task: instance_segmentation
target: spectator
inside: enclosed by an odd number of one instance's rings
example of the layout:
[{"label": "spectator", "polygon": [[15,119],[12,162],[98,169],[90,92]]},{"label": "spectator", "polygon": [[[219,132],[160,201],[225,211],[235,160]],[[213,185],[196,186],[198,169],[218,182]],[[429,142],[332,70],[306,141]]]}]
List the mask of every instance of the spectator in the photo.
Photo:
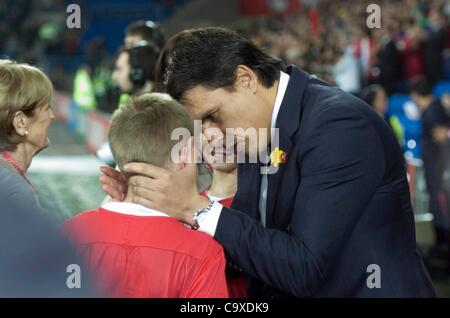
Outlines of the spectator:
[{"label": "spectator", "polygon": [[425,74],[431,85],[435,84],[443,77],[444,61],[443,57],[445,33],[445,18],[438,7],[434,7],[429,11],[428,26],[428,36],[424,43],[424,66]]},{"label": "spectator", "polygon": [[122,92],[134,95],[153,91],[155,84],[154,71],[156,63],[160,53],[160,49],[150,42],[141,42],[129,48],[122,48],[119,52],[116,62],[115,69],[112,77],[117,83]]},{"label": "spectator", "polygon": [[353,48],[352,46],[349,46],[344,49],[344,53],[341,57],[337,63],[333,68],[334,82],[335,80],[336,85],[344,91],[355,95],[359,94],[361,89],[360,66],[358,63],[358,61],[354,55]]},{"label": "spectator", "polygon": [[126,28],[125,33],[125,37],[124,41],[125,43],[125,47],[130,47],[141,41],[145,41],[154,43],[161,50],[164,46],[166,41],[164,32],[160,24],[156,23],[152,21],[137,21],[132,23]]},{"label": "spectator", "polygon": [[429,208],[434,217],[434,225],[437,239],[436,248],[448,261],[450,253],[450,212],[448,209],[448,202],[445,202],[445,189],[443,186],[443,179],[445,163],[444,149],[442,145],[446,138],[441,137],[442,130],[448,131],[450,127],[450,118],[444,109],[439,99],[433,98],[431,84],[424,78],[420,78],[412,85],[411,96],[421,110],[422,114],[422,155],[425,171],[426,184],[429,195]]},{"label": "spectator", "polygon": [[0,145],[0,188],[5,196],[9,196],[12,201],[28,202],[28,206],[40,207],[36,194],[26,173],[35,155],[49,146],[48,131],[54,117],[50,104],[53,96],[53,87],[47,76],[37,68],[24,64],[18,64],[9,60],[0,60],[0,134],[2,141]]}]

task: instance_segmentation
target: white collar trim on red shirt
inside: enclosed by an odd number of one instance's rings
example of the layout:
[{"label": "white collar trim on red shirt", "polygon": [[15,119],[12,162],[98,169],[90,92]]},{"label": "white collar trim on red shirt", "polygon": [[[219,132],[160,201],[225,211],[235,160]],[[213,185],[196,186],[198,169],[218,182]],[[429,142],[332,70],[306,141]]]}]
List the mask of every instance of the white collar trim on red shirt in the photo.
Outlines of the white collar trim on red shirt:
[{"label": "white collar trim on red shirt", "polygon": [[155,210],[146,208],[146,207],[136,204],[125,202],[108,202],[102,205],[102,209],[104,209],[113,212],[119,213],[136,216],[155,216],[170,217],[170,216],[162,212]]}]

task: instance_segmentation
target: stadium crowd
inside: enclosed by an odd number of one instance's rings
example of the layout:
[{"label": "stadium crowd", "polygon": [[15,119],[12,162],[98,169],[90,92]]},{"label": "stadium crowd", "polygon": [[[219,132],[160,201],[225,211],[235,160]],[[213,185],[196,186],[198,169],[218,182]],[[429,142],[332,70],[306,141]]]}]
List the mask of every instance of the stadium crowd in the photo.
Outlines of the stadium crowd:
[{"label": "stadium crowd", "polygon": [[307,71],[338,85],[347,92],[358,94],[369,83],[379,83],[390,93],[401,91],[407,92],[410,83],[419,76],[425,75],[432,84],[445,77],[445,62],[449,55],[450,43],[450,30],[449,26],[450,6],[445,0],[422,1],[418,0],[405,1],[378,1],[377,3],[381,9],[381,28],[367,28],[366,23],[368,15],[366,10],[371,1],[320,1],[317,7],[284,17],[260,18],[241,28],[256,43],[269,50],[271,54],[282,58],[289,63],[299,65]]}]

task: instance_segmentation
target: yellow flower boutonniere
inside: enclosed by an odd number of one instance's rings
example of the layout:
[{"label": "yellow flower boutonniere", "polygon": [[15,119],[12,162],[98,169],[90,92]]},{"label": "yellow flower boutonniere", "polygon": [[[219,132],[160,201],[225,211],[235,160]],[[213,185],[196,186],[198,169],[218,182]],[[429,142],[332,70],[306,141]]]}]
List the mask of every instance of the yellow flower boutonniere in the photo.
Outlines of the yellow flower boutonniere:
[{"label": "yellow flower boutonniere", "polygon": [[284,164],[286,161],[286,153],[282,150],[281,150],[277,147],[275,150],[271,152],[270,157],[271,163],[274,167],[278,167],[280,164]]}]

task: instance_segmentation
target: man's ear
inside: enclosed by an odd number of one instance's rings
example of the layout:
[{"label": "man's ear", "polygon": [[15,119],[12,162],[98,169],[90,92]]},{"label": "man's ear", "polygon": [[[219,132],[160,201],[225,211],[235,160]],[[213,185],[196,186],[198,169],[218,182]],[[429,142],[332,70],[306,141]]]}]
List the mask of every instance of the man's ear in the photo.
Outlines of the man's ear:
[{"label": "man's ear", "polygon": [[253,94],[257,92],[258,84],[258,78],[256,73],[250,68],[244,65],[239,65],[236,70],[236,75],[235,86],[248,90]]},{"label": "man's ear", "polygon": [[29,123],[29,119],[28,118],[22,111],[19,111],[15,113],[12,124],[16,133],[21,136],[25,136],[29,134],[27,128]]}]

